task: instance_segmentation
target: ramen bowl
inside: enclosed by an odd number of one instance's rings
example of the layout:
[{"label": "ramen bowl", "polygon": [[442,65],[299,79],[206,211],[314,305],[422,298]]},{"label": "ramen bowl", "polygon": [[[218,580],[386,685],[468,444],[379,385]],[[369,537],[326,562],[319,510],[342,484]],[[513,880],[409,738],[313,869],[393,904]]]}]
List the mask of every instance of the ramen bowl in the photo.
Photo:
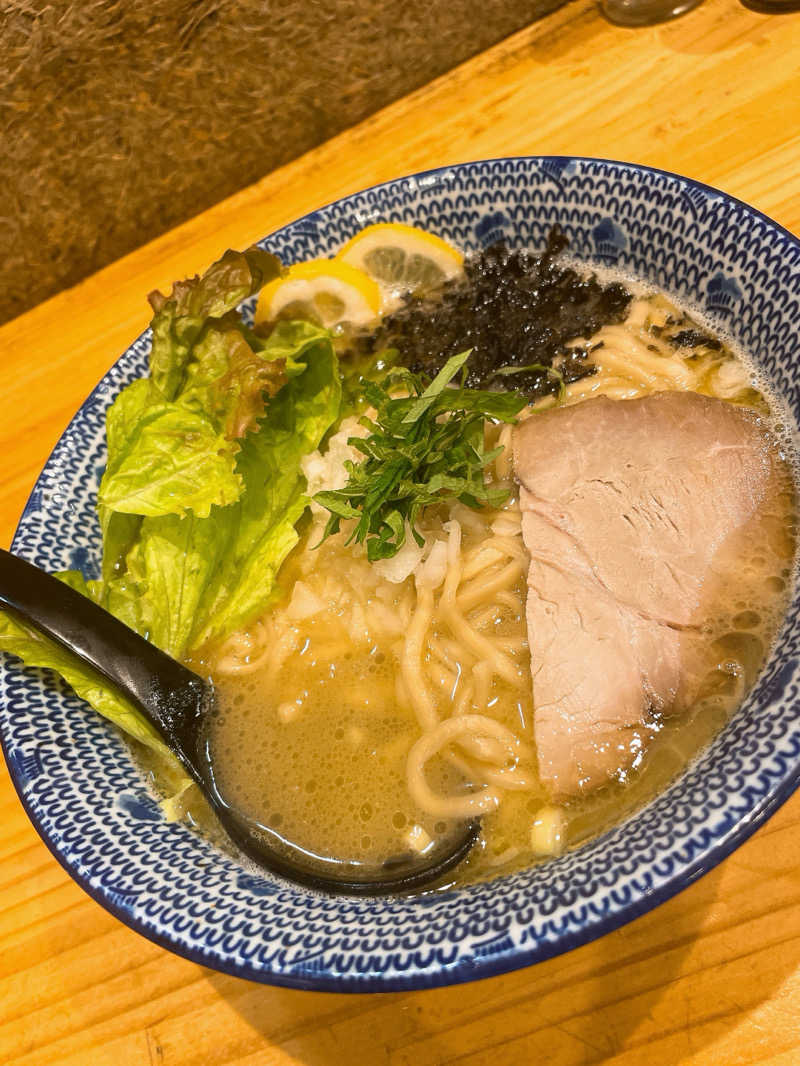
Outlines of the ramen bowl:
[{"label": "ramen bowl", "polygon": [[[130,927],[170,950],[211,968],[250,979],[300,988],[362,992],[423,988],[478,979],[535,963],[603,935],[676,894],[732,852],[795,790],[800,774],[800,603],[795,592],[776,646],[750,695],[710,746],[658,798],[611,830],[555,859],[493,881],[416,896],[361,899],[323,895],[247,867],[187,826],[165,821],[120,735],[51,675],[24,669],[9,657],[0,664],[0,726],[8,765],[23,805],[55,857],[92,897]],[[376,221],[396,221],[427,227],[468,251],[502,238],[512,246],[542,247],[552,224],[563,226],[575,255],[650,282],[700,312],[752,356],[786,406],[786,422],[793,428],[800,413],[800,242],[760,213],[717,190],[666,172],[614,161],[553,157],[497,159],[433,170],[380,185],[316,210],[260,242],[288,263],[331,254],[363,226]],[[49,571],[76,567],[92,578],[99,569],[100,534],[94,507],[105,459],[104,413],[121,388],[147,371],[149,332],[132,343],[77,413],[35,484],[14,539],[13,550]]]}]

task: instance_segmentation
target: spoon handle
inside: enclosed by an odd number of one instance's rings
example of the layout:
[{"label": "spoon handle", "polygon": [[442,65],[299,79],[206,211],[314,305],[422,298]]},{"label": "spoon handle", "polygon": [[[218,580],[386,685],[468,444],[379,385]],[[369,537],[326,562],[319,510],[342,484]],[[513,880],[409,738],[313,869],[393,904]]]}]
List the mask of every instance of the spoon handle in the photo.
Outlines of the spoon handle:
[{"label": "spoon handle", "polygon": [[200,677],[167,655],[97,604],[61,581],[17,556],[0,548],[0,605],[46,636],[57,642],[108,679],[138,706],[168,744],[174,746],[176,734],[184,733],[201,711],[206,685]]}]

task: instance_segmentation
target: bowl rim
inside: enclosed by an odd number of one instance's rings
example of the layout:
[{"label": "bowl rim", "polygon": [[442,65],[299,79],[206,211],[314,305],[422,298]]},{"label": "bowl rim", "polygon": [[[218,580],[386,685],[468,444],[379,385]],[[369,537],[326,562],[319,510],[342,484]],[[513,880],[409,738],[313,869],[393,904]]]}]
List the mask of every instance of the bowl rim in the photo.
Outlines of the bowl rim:
[{"label": "bowl rim", "polygon": [[[302,990],[351,993],[411,991],[460,984],[508,973],[546,960],[592,942],[666,902],[720,864],[772,816],[800,786],[800,764],[796,764],[749,812],[689,863],[684,864],[657,887],[641,893],[608,915],[588,921],[580,928],[562,933],[557,940],[541,942],[532,947],[517,945],[512,954],[484,957],[466,965],[459,963],[430,972],[414,972],[388,977],[325,973],[306,974],[276,970],[271,972],[244,962],[226,960],[205,947],[186,946],[160,930],[154,918],[152,924],[118,904],[102,886],[96,886],[64,856],[24,793],[18,769],[9,757],[7,732],[1,729],[0,743],[12,783],[25,813],[54,858],[87,895],[133,931],[178,956],[221,973],[261,983]],[[616,166],[665,178],[722,198],[784,236],[800,250],[800,238],[760,210],[722,189],[666,169],[611,158],[565,154],[561,155],[519,155],[472,159],[405,174],[359,189],[316,206],[253,241],[263,246],[282,232],[321,210],[401,183],[443,176],[450,172],[494,164],[537,162],[554,162]],[[116,364],[138,343],[148,338],[149,326],[122,351],[73,414],[37,476],[15,529],[10,550],[16,550],[34,506],[41,476],[87,406],[96,398]]]}]

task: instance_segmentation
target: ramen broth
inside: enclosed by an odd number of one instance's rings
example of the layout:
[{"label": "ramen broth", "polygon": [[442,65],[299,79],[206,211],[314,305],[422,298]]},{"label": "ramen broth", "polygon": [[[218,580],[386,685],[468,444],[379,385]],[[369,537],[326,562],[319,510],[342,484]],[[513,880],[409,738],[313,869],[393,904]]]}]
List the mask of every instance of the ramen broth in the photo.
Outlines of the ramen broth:
[{"label": "ramen broth", "polygon": [[[201,655],[194,665],[212,673],[219,704],[211,726],[211,749],[218,785],[230,802],[313,855],[373,864],[410,849],[422,852],[464,816],[482,815],[482,839],[454,876],[457,881],[484,878],[544,859],[600,833],[658,793],[710,742],[752,685],[777,634],[790,592],[795,546],[795,493],[789,463],[781,464],[782,491],[737,534],[739,566],[697,615],[704,620],[692,643],[688,683],[697,696],[689,713],[655,716],[632,737],[633,765],[606,785],[556,807],[539,783],[533,735],[534,714],[525,609],[527,563],[510,461],[509,428],[489,430],[505,446],[492,475],[511,490],[501,510],[473,511],[459,504],[427,510],[421,525],[427,544],[412,573],[394,582],[342,533],[319,544],[322,517],[316,515],[280,574],[281,599],[261,620]],[[598,372],[569,386],[563,401],[572,404],[598,393],[625,400],[665,389],[690,389],[755,408],[770,425],[769,406],[749,367],[719,344],[679,347],[658,339],[664,323],[683,314],[661,296],[637,296],[623,325],[605,327],[592,340]]]}]

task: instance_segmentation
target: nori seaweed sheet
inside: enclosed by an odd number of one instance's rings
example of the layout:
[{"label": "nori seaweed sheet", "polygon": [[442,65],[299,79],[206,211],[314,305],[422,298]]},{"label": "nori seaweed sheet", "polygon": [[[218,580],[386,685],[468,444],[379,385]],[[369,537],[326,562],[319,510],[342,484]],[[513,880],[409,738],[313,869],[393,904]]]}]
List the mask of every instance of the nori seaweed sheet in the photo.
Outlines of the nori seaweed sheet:
[{"label": "nori seaweed sheet", "polygon": [[[624,321],[632,296],[621,283],[602,284],[595,275],[584,276],[558,259],[569,243],[559,226],[552,227],[543,253],[539,255],[525,250],[510,250],[502,241],[465,258],[464,275],[423,296],[408,295],[399,309],[385,317],[373,332],[355,337],[351,345],[358,356],[371,356],[391,348],[397,349],[399,364],[432,377],[451,356],[471,347],[467,384],[476,388],[516,388],[534,398],[559,392],[562,379],[565,385],[597,372],[590,356],[592,346],[568,347],[578,337],[588,340],[604,325]],[[533,364],[543,368],[499,376],[498,372],[503,367],[527,367]]]}]

